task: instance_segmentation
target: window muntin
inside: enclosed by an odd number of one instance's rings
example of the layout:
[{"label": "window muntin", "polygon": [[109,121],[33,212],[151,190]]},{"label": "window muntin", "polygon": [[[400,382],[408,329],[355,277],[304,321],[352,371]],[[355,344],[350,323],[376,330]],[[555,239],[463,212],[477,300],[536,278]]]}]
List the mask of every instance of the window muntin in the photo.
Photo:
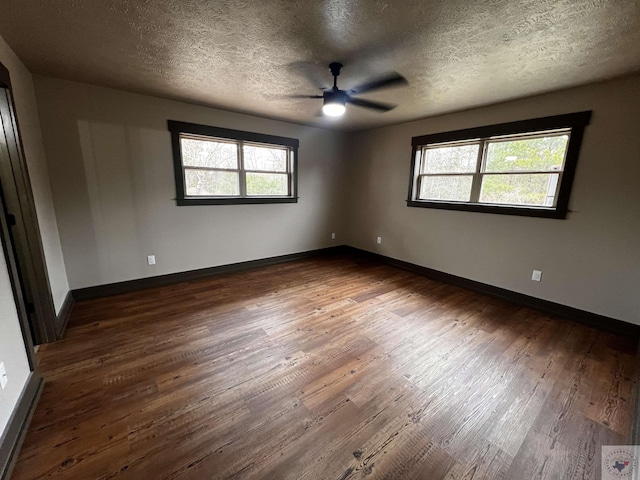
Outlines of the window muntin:
[{"label": "window muntin", "polygon": [[588,124],[591,111],[573,114],[418,137],[413,138],[414,149],[408,205],[432,208],[441,208],[564,218],[566,214],[568,195],[584,127]]},{"label": "window muntin", "polygon": [[294,139],[264,135],[179,122],[169,121],[169,128],[172,134],[176,180],[177,201],[179,205],[201,204],[248,203],[283,203],[296,201],[297,177],[296,167],[298,141]]}]

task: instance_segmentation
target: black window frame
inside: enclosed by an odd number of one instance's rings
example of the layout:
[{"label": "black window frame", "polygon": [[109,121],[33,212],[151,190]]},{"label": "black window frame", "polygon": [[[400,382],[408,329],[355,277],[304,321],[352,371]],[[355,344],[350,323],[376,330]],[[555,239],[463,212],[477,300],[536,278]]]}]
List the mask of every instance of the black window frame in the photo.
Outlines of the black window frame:
[{"label": "black window frame", "polygon": [[[407,206],[413,207],[468,211],[488,213],[563,219],[567,217],[569,199],[585,128],[590,122],[592,111],[573,113],[532,119],[419,136],[412,138],[412,153]],[[570,129],[569,139],[566,152],[564,167],[561,173],[555,207],[534,206],[431,200],[418,200],[417,181],[419,163],[417,158],[423,147],[430,145],[450,142],[479,141],[485,142],[499,136],[532,134],[561,129]],[[484,172],[478,171],[479,176]]]},{"label": "black window frame", "polygon": [[[171,134],[176,190],[176,201],[178,206],[201,205],[256,204],[297,203],[298,199],[298,154],[299,140],[291,138],[217,127],[170,120],[168,120],[168,128]],[[284,196],[250,196],[246,195],[232,196],[187,196],[185,190],[185,180],[180,138],[183,134],[185,137],[194,136],[206,137],[213,140],[222,139],[240,144],[247,143],[278,147],[286,147],[291,153],[289,179],[290,195]],[[238,171],[240,176],[246,175],[246,170],[239,164]]]}]

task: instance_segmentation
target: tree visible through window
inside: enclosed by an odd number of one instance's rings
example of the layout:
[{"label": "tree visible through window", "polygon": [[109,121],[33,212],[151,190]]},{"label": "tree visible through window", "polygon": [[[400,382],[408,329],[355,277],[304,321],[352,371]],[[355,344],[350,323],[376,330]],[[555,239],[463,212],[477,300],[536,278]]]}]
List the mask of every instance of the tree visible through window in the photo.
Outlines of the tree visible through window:
[{"label": "tree visible through window", "polygon": [[590,111],[574,114],[417,137],[413,139],[414,151],[408,205],[415,206],[555,217],[562,218],[566,213],[568,196],[584,126],[589,123]]},{"label": "tree visible through window", "polygon": [[278,203],[296,201],[296,162],[298,140],[292,139],[169,121],[174,143],[174,160],[176,164],[176,186],[179,204],[264,203]]}]

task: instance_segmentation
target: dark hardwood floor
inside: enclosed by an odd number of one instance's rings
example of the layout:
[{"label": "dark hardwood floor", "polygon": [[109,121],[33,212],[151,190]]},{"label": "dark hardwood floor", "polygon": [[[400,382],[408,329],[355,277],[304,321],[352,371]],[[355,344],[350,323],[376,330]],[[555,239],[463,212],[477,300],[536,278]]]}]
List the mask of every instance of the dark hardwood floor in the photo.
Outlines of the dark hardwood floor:
[{"label": "dark hardwood floor", "polygon": [[635,341],[598,331],[364,259],[338,256],[301,261],[76,304],[65,340],[40,348],[40,365],[47,382],[12,478],[21,479],[368,479],[506,479],[600,479],[600,445],[630,443],[635,386]]}]

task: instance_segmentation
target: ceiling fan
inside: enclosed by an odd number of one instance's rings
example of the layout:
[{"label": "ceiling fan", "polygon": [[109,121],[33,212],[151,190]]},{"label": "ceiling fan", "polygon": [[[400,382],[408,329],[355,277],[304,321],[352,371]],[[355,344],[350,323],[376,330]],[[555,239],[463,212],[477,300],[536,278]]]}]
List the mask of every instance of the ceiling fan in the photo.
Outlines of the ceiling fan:
[{"label": "ceiling fan", "polygon": [[302,96],[297,98],[323,98],[323,104],[322,111],[325,115],[332,116],[342,116],[345,112],[347,103],[362,107],[384,112],[391,110],[397,106],[395,105],[361,99],[352,96],[372,91],[393,86],[408,85],[407,80],[399,74],[394,72],[351,89],[347,90],[342,90],[337,87],[337,78],[340,74],[343,67],[342,63],[334,62],[329,65],[330,72],[334,78],[333,88],[324,89],[323,95]]}]

